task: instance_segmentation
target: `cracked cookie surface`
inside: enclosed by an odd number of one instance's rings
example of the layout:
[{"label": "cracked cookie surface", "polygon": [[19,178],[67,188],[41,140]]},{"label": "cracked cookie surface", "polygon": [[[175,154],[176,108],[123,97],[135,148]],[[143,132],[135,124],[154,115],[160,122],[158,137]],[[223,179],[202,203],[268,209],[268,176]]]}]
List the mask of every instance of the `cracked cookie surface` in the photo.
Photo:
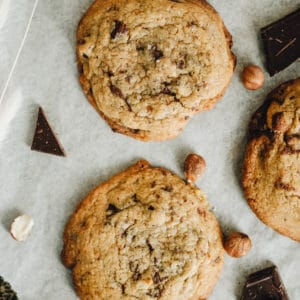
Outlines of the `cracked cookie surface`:
[{"label": "cracked cookie surface", "polygon": [[139,161],[134,165],[93,190],[80,204],[66,226],[64,238],[64,249],[62,253],[62,258],[65,265],[72,268],[74,281],[79,297],[83,299],[166,299],[171,300],[206,299],[212,290],[218,279],[223,265],[224,253],[220,228],[215,217],[210,211],[208,204],[203,193],[194,186],[186,183],[176,175],[165,169],[151,167],[147,161]]},{"label": "cracked cookie surface", "polygon": [[246,150],[244,161],[243,177],[242,181],[246,197],[250,206],[260,219],[266,224],[280,233],[300,242],[300,77],[298,79],[284,83],[269,94],[265,102],[256,112],[253,116],[249,128],[249,140]]},{"label": "cracked cookie surface", "polygon": [[163,0],[112,0],[108,1],[98,0],[93,3],[80,22],[77,33],[77,54],[81,85],[89,100],[114,130],[142,140],[163,140],[175,137],[181,132],[188,121],[195,113],[211,108],[218,99],[222,97],[231,79],[235,63],[235,59],[231,51],[231,37],[217,12],[204,0],[183,0],[179,1]]}]

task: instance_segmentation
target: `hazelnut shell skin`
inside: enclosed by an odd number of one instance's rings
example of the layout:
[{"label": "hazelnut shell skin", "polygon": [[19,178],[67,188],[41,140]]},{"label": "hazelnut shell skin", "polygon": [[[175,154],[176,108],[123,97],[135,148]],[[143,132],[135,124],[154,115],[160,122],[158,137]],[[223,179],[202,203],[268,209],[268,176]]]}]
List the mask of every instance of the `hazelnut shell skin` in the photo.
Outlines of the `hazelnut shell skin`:
[{"label": "hazelnut shell skin", "polygon": [[246,234],[238,232],[233,232],[225,239],[224,244],[224,249],[226,250],[227,254],[233,257],[238,258],[246,255],[250,250],[252,246],[252,243],[250,238]]},{"label": "hazelnut shell skin", "polygon": [[253,65],[249,65],[245,67],[242,73],[242,81],[245,88],[249,90],[256,90],[262,87],[264,83],[265,77],[264,79],[264,74],[262,70],[259,66]]},{"label": "hazelnut shell skin", "polygon": [[193,183],[201,176],[202,176],[206,168],[206,163],[204,159],[200,155],[194,154],[189,154],[186,158],[184,164],[184,173],[186,178],[188,182]]}]

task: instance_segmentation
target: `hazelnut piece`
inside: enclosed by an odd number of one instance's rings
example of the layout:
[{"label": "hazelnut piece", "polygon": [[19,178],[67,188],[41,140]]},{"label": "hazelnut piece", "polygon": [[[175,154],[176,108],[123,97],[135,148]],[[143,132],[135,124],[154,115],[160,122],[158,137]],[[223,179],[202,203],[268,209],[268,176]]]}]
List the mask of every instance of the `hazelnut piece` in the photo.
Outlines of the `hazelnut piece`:
[{"label": "hazelnut piece", "polygon": [[186,178],[188,182],[193,183],[204,173],[206,166],[205,160],[200,156],[196,154],[189,154],[186,159],[184,163],[184,173]]},{"label": "hazelnut piece", "polygon": [[238,232],[232,232],[226,239],[224,243],[224,247],[228,255],[237,258],[241,257],[247,254],[250,250],[252,245],[251,240],[246,234]]},{"label": "hazelnut piece", "polygon": [[31,216],[25,214],[18,217],[14,220],[11,226],[10,231],[11,234],[14,239],[20,242],[26,241],[30,234],[33,226],[34,224],[34,222]]},{"label": "hazelnut piece", "polygon": [[259,66],[253,65],[247,65],[249,66],[245,67],[242,73],[242,82],[246,89],[251,90],[256,90],[260,88],[261,88],[264,83],[264,74],[262,70]]}]

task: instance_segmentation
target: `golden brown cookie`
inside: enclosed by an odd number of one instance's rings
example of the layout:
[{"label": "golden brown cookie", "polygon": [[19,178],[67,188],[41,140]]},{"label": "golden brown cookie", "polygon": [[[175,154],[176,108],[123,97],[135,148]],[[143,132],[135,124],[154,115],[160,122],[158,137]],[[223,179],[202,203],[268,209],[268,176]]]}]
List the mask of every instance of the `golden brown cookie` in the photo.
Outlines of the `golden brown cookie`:
[{"label": "golden brown cookie", "polygon": [[66,226],[64,237],[64,248],[62,254],[63,264],[73,270],[73,278],[78,295],[82,299],[134,299],[195,300],[207,298],[217,281],[223,265],[224,255],[221,232],[217,220],[211,211],[204,195],[198,188],[185,182],[176,175],[165,169],[152,167],[147,161],[138,161],[137,163],[93,190],[80,204]]},{"label": "golden brown cookie", "polygon": [[83,17],[78,27],[77,36],[77,54],[81,85],[90,102],[111,127],[115,131],[143,140],[164,140],[176,137],[194,114],[210,108],[222,97],[230,82],[235,64],[235,58],[231,51],[232,39],[218,14],[205,0],[108,0],[96,0]]},{"label": "golden brown cookie", "polygon": [[266,224],[280,233],[300,242],[300,77],[298,79],[284,83],[269,94],[265,102],[256,112],[252,118],[249,129],[249,140],[244,161],[243,177],[242,181],[246,197],[250,206],[260,219]]}]

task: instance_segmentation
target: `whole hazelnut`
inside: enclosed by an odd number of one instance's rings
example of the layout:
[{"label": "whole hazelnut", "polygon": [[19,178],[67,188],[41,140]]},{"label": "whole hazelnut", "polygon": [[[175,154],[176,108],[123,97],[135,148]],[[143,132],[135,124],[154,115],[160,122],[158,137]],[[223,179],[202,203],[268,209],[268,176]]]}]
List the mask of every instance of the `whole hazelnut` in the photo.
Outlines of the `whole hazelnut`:
[{"label": "whole hazelnut", "polygon": [[226,238],[224,243],[224,247],[228,255],[237,258],[241,257],[245,255],[250,251],[252,244],[250,238],[246,234],[238,232],[233,232]]},{"label": "whole hazelnut", "polygon": [[256,90],[260,88],[261,88],[264,83],[264,74],[262,70],[259,66],[253,65],[247,65],[249,66],[245,67],[242,73],[242,82],[246,89],[251,90]]},{"label": "whole hazelnut", "polygon": [[205,160],[200,156],[196,154],[189,154],[185,160],[184,165],[184,173],[186,178],[188,182],[193,183],[204,173],[206,166]]}]

